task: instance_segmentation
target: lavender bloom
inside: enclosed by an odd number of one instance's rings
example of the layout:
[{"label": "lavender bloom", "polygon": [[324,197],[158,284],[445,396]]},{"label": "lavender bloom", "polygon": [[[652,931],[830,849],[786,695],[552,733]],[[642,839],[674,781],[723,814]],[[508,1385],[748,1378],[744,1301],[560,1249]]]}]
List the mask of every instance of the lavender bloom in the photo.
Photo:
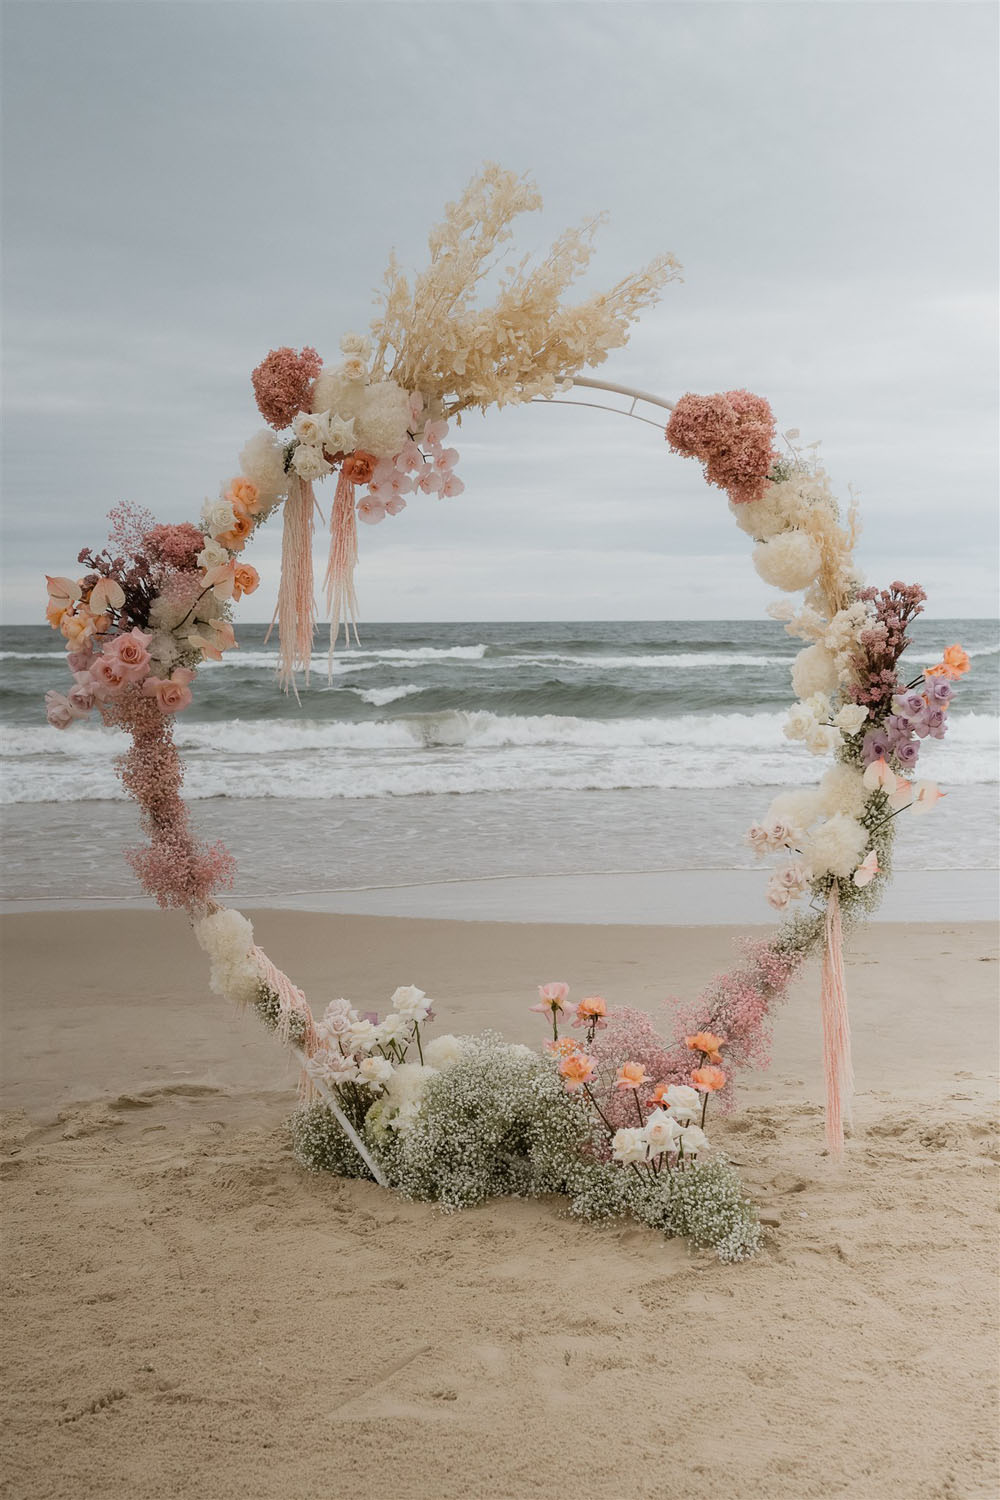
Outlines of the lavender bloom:
[{"label": "lavender bloom", "polygon": [[924,719],[927,734],[936,739],[944,738],[947,726],[947,717],[944,708],[930,706],[925,710]]},{"label": "lavender bloom", "polygon": [[916,763],[920,748],[918,742],[912,741],[898,745],[895,749],[895,756],[904,769],[911,769]]},{"label": "lavender bloom", "polygon": [[873,728],[866,733],[862,742],[861,757],[864,764],[869,765],[879,759],[887,759],[892,749],[892,744],[889,736],[883,728]]},{"label": "lavender bloom", "polygon": [[892,744],[906,741],[914,731],[919,733],[918,720],[907,715],[893,714],[887,719],[885,728]]},{"label": "lavender bloom", "polygon": [[951,683],[941,676],[936,675],[925,679],[925,684],[927,695],[931,703],[942,706],[946,705],[954,694],[954,689]]}]

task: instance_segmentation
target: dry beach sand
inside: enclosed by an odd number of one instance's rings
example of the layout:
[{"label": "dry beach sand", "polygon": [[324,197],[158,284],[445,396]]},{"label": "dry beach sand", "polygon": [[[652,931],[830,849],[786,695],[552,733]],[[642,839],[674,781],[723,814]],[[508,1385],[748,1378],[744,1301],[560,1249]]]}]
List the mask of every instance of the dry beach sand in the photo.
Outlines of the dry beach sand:
[{"label": "dry beach sand", "polygon": [[[740,1166],[770,1228],[763,1255],[733,1268],[639,1228],[586,1226],[562,1217],[558,1202],[502,1202],[450,1218],[361,1184],[308,1175],[290,1158],[282,1123],[293,1101],[293,1080],[272,1038],[207,994],[203,960],[181,918],[140,911],[28,913],[4,918],[5,1459],[0,1494],[13,1500],[340,1500],[517,1500],[677,1495],[689,1500],[993,1500],[997,1493],[995,1126],[997,947],[987,924],[872,925],[852,943],[849,969],[858,1088],[856,1132],[840,1169],[823,1155],[817,974],[811,972],[778,1014],[773,1068],[746,1081],[736,1115],[713,1131]],[[252,913],[260,942],[321,1003],[337,992],[374,1007],[399,983],[416,982],[439,999],[440,1026],[457,1032],[495,1025],[513,1040],[537,1040],[532,986],[553,977],[655,1011],[666,992],[690,994],[729,958],[732,929],[515,925],[270,911]]]}]

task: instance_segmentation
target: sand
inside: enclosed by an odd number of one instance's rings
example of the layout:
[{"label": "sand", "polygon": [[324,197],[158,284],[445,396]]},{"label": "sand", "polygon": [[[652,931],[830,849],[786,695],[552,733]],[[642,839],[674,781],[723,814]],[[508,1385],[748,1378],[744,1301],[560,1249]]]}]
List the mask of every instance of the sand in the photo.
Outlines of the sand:
[{"label": "sand", "polygon": [[[181,919],[149,912],[10,916],[4,923],[4,1128],[5,1258],[4,1498],[247,1500],[518,1500],[676,1495],[688,1500],[993,1500],[997,1493],[995,1094],[997,960],[994,932],[984,924],[873,925],[854,942],[849,969],[858,1085],[856,1130],[841,1168],[823,1154],[817,980],[811,973],[778,1014],[773,1068],[747,1080],[736,1115],[713,1131],[739,1165],[769,1227],[764,1254],[735,1268],[636,1226],[591,1227],[564,1218],[559,1201],[500,1202],[454,1217],[391,1197],[371,1185],[308,1175],[290,1158],[282,1122],[293,1101],[293,1079],[268,1034],[207,994],[203,961]],[[731,930],[425,921],[270,911],[253,914],[260,941],[320,1001],[338,992],[374,1006],[399,982],[416,982],[436,996],[446,1030],[496,1026],[512,1039],[537,1039],[530,988],[553,976],[654,1011],[668,991],[689,994],[729,958]]]}]

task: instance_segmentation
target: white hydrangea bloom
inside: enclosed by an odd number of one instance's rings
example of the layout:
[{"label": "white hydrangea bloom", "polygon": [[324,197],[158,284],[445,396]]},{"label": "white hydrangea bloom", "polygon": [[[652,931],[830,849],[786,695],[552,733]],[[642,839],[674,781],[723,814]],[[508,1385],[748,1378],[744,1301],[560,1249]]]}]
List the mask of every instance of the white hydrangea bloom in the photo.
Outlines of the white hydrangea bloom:
[{"label": "white hydrangea bloom", "polygon": [[266,428],[258,431],[245,445],[240,454],[240,465],[243,475],[256,485],[259,493],[259,503],[265,510],[271,508],[287,495],[289,481],[284,469],[284,446],[272,430]]},{"label": "white hydrangea bloom", "polygon": [[314,412],[332,411],[345,420],[358,418],[366,388],[362,383],[348,379],[342,365],[323,367],[313,386],[312,408]]},{"label": "white hydrangea bloom", "polygon": [[783,822],[798,830],[806,830],[823,813],[822,800],[817,788],[800,788],[789,790],[778,795],[771,803],[766,819],[767,823]]},{"label": "white hydrangea bloom", "polygon": [[409,394],[393,381],[389,380],[368,385],[364,390],[356,421],[356,439],[358,447],[378,457],[391,457],[398,453],[407,439],[410,419]]},{"label": "white hydrangea bloom", "polygon": [[250,1003],[257,999],[261,981],[259,967],[251,952],[254,943],[253,926],[240,912],[233,909],[222,908],[194,923],[195,938],[210,959],[210,987],[214,993],[240,1004]]},{"label": "white hydrangea bloom", "polygon": [[836,762],[822,777],[819,788],[822,812],[828,817],[840,811],[853,818],[859,817],[864,808],[868,794],[864,786],[863,773],[858,767]]},{"label": "white hydrangea bloom", "polygon": [[448,1033],[437,1037],[423,1047],[425,1060],[431,1067],[444,1072],[461,1060],[463,1049],[463,1041],[458,1037]]},{"label": "white hydrangea bloom", "polygon": [[796,592],[805,588],[815,579],[820,567],[821,558],[819,546],[811,535],[802,530],[790,530],[757,544],[752,555],[753,564],[763,581],[786,592]]},{"label": "white hydrangea bloom", "polygon": [[867,847],[868,833],[858,821],[842,812],[837,812],[812,830],[803,847],[803,856],[817,877],[828,874],[843,878],[849,876],[858,865]]},{"label": "white hydrangea bloom", "polygon": [[806,647],[797,654],[791,669],[791,676],[793,688],[798,698],[804,700],[817,693],[829,694],[835,691],[839,681],[836,659],[822,644],[815,644]]}]

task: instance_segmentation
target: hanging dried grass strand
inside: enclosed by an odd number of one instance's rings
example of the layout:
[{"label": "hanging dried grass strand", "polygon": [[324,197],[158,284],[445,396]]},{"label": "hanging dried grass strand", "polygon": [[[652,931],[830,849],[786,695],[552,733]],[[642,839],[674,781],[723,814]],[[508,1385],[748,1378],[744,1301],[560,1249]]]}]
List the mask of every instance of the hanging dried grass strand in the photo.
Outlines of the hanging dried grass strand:
[{"label": "hanging dried grass strand", "polygon": [[297,475],[292,478],[289,494],[284,506],[280,581],[276,612],[279,635],[279,656],[278,679],[284,691],[295,690],[295,672],[301,670],[308,685],[315,625],[315,611],[312,556],[314,499],[311,483],[301,480]]},{"label": "hanging dried grass strand", "polygon": [[345,628],[345,639],[349,645],[352,623],[357,641],[357,601],[354,579],[358,556],[357,531],[355,504],[355,484],[340,470],[330,520],[330,547],[325,579],[326,601],[330,624],[330,655],[332,672],[332,659],[342,620]]}]

